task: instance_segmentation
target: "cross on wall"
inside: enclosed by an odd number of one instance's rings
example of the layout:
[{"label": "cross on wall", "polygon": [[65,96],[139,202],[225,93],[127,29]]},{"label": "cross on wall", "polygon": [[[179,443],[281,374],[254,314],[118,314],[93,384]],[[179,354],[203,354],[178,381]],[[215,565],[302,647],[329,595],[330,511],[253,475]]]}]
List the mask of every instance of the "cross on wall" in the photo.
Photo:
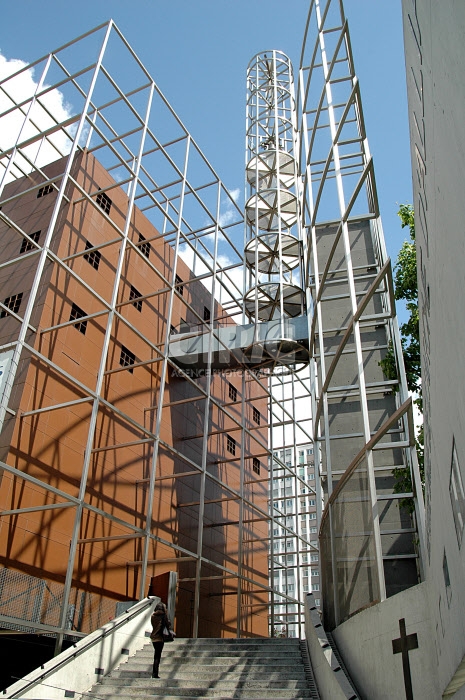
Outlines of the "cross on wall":
[{"label": "cross on wall", "polygon": [[402,653],[402,660],[405,691],[407,700],[414,700],[410,667],[409,656],[409,651],[418,648],[418,640],[416,632],[407,636],[406,631],[405,618],[399,619],[400,637],[392,641],[393,654]]}]

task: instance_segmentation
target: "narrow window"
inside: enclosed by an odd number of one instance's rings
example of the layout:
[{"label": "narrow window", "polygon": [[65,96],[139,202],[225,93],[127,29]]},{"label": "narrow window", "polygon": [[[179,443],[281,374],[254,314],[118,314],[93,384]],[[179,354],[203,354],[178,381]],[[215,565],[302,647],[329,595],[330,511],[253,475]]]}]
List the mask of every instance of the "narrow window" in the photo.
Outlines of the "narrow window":
[{"label": "narrow window", "polygon": [[139,298],[142,296],[138,290],[133,286],[131,284],[130,291],[129,300],[133,301],[133,305],[140,313],[142,310],[142,300]]},{"label": "narrow window", "polygon": [[443,573],[447,599],[450,608],[450,603],[452,595],[451,589],[451,585],[449,572],[447,559],[445,550],[444,549],[443,560]]},{"label": "narrow window", "polygon": [[227,441],[227,451],[234,455],[236,454],[236,440],[229,435],[226,435]]},{"label": "narrow window", "polygon": [[128,349],[123,345],[121,349],[120,361],[120,365],[124,367],[128,367],[128,371],[133,374],[133,370],[132,366],[135,362],[135,354]]},{"label": "narrow window", "polygon": [[465,523],[465,498],[464,487],[456,449],[455,440],[452,447],[452,454],[449,490],[456,533],[459,546],[461,548],[463,532]]},{"label": "narrow window", "polygon": [[253,458],[253,471],[258,474],[260,474],[260,462],[258,458],[254,457]]},{"label": "narrow window", "polygon": [[261,415],[257,408],[255,407],[253,407],[253,418],[254,422],[260,425]]},{"label": "narrow window", "polygon": [[[20,255],[33,249],[36,249],[32,242],[23,237],[20,250]],[[33,233],[29,234],[29,238],[36,243],[38,243],[40,236],[41,232],[40,230]]]},{"label": "narrow window", "polygon": [[[71,321],[85,317],[88,314],[73,302],[72,306],[69,320]],[[87,320],[74,323],[74,327],[80,332],[85,335],[87,326]]]},{"label": "narrow window", "polygon": [[[23,295],[23,292],[15,295],[8,297],[3,302],[6,307],[15,313],[18,313],[19,311]],[[0,313],[0,318],[3,318],[11,314],[3,308]]]},{"label": "narrow window", "polygon": [[48,184],[38,189],[37,198],[40,198],[47,195],[51,193],[54,189],[52,184]]},{"label": "narrow window", "polygon": [[139,233],[139,247],[142,254],[148,259],[149,259],[150,255],[151,247],[150,243],[146,241],[146,239],[143,235]]},{"label": "narrow window", "polygon": [[210,309],[208,307],[204,306],[203,319],[205,321],[210,321],[211,317]]},{"label": "narrow window", "polygon": [[180,295],[183,296],[183,292],[184,288],[183,285],[183,281],[180,277],[180,276],[176,274],[175,279],[175,284]]},{"label": "narrow window", "polygon": [[101,209],[107,214],[109,214],[111,209],[112,201],[104,192],[99,192],[96,198],[96,202]]},{"label": "narrow window", "polygon": [[[96,270],[98,270],[101,258],[101,254],[100,251],[94,250],[89,253],[85,253],[83,256],[86,261]],[[92,249],[94,246],[88,241],[86,241],[85,251]]]},{"label": "narrow window", "polygon": [[234,403],[237,399],[237,390],[235,386],[230,383],[229,384],[229,397]]}]

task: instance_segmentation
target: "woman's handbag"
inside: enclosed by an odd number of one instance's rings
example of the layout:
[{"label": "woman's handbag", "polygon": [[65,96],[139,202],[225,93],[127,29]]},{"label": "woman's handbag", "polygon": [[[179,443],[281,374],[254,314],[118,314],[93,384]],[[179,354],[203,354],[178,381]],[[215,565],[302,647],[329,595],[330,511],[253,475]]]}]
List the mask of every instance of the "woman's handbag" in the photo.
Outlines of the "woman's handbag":
[{"label": "woman's handbag", "polygon": [[164,626],[162,632],[163,641],[166,642],[172,642],[174,641],[175,633],[166,626]]},{"label": "woman's handbag", "polygon": [[175,635],[174,631],[169,628],[168,623],[169,625],[167,618],[165,617],[163,624],[162,633],[163,641],[166,642],[173,642],[176,635]]}]

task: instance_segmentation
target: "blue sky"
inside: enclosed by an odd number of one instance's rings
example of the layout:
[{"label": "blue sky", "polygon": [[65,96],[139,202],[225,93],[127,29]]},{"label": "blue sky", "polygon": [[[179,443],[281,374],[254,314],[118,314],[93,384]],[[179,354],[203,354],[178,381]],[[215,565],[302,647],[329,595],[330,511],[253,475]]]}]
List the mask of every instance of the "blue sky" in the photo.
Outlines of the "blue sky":
[{"label": "blue sky", "polygon": [[[29,62],[112,17],[148,69],[229,189],[244,188],[245,71],[250,58],[259,51],[276,48],[288,54],[297,66],[309,1],[299,0],[170,0],[82,0],[78,3],[50,0],[39,3],[34,0],[3,1],[0,34],[0,51],[7,59],[18,58]],[[411,202],[411,177],[401,16],[401,0],[345,0],[345,10],[348,18],[356,69],[359,76],[370,147],[373,154],[388,252],[394,259],[406,235],[401,229],[396,215],[397,203]]]}]

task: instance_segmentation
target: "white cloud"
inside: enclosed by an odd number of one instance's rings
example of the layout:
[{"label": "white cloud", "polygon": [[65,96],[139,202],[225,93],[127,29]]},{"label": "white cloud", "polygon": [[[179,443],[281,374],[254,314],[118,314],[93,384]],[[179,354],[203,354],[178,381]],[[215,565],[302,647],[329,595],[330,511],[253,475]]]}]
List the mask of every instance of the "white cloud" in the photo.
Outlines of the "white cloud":
[{"label": "white cloud", "polygon": [[[49,90],[32,108],[29,122],[21,133],[25,114],[29,108],[30,104],[38,83],[33,69],[27,69],[0,85],[0,150],[5,150],[14,146],[20,134],[21,141],[38,135],[42,131],[54,126],[58,122],[63,122],[73,114],[72,107],[66,101],[62,92],[57,89]],[[59,158],[69,152],[71,145],[71,139],[75,131],[75,127],[68,127],[69,138],[63,131],[56,132],[46,140],[39,139],[24,149],[24,154],[34,163],[40,167]],[[25,62],[19,59],[8,59],[0,53],[0,81],[28,66]],[[29,172],[33,169],[22,155],[18,153],[8,181]],[[0,162],[0,176],[2,175],[9,159],[5,157]],[[17,108],[7,114],[4,114],[16,104],[26,101],[21,109]]]},{"label": "white cloud", "polygon": [[[221,208],[218,223],[218,227],[223,228],[229,226],[229,225],[241,222],[241,215],[228,197],[225,202]],[[215,224],[207,223],[203,235],[204,240],[208,242],[214,242],[216,229]],[[237,204],[241,193],[240,187],[229,191],[228,192],[233,201]],[[221,231],[218,232],[218,241],[224,241],[225,237]]]},{"label": "white cloud", "polygon": [[[218,280],[222,280],[224,286],[217,281],[215,292],[215,298],[220,303],[230,302],[232,297],[236,299],[242,295],[243,283],[243,271],[242,266],[238,266],[224,273],[219,272],[234,263],[225,255],[220,253],[217,257]],[[180,256],[196,277],[210,272],[202,259],[190,246],[185,245],[180,248]],[[202,279],[202,283],[210,293],[212,289],[212,276]],[[234,285],[238,288],[237,290]]]},{"label": "white cloud", "polygon": [[[240,214],[228,198],[225,205],[224,210],[220,212],[219,225],[222,227],[226,226],[240,219]],[[241,193],[240,187],[232,190],[229,190],[229,194],[235,203],[237,204]]]},{"label": "white cloud", "polygon": [[231,190],[230,189],[229,193],[236,204],[237,204],[240,196],[241,192],[240,188],[235,188],[237,189]]}]

